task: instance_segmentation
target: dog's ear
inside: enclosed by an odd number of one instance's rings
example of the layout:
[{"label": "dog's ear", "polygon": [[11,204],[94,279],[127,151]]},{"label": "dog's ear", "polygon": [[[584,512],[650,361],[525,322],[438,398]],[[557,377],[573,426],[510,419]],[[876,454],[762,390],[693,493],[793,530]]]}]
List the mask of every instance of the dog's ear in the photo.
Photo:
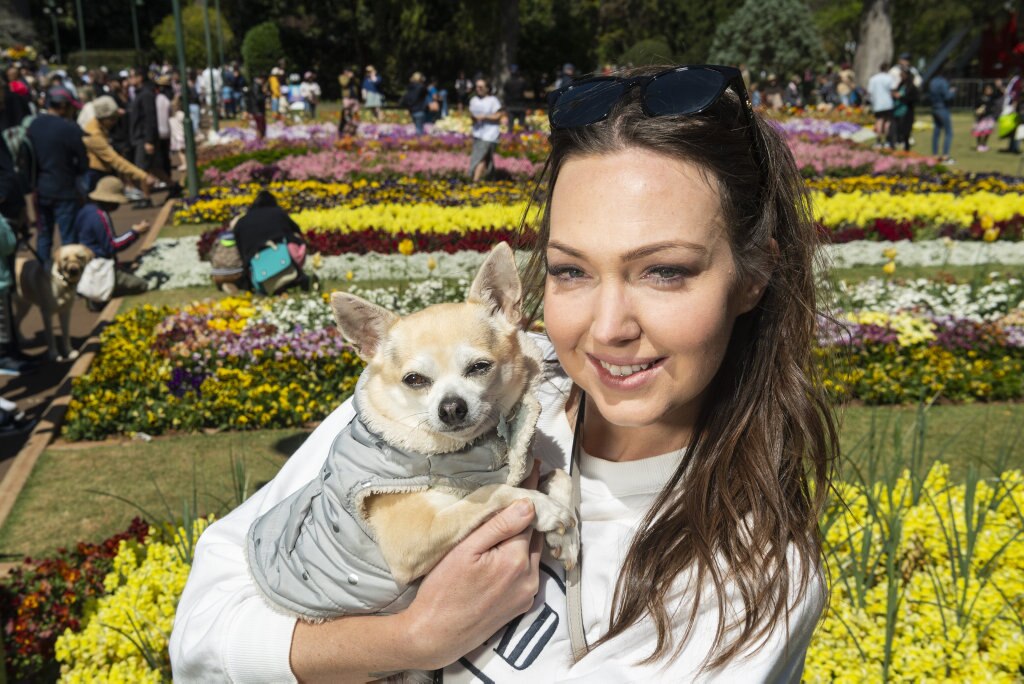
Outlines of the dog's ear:
[{"label": "dog's ear", "polygon": [[522,287],[512,250],[507,243],[501,242],[494,246],[479,270],[469,291],[467,301],[490,305],[495,313],[500,312],[514,325],[518,326],[521,321]]},{"label": "dog's ear", "polygon": [[354,345],[360,357],[369,362],[376,353],[381,342],[390,327],[398,318],[396,314],[357,296],[343,292],[334,292],[331,296],[331,305],[339,328],[344,338]]}]

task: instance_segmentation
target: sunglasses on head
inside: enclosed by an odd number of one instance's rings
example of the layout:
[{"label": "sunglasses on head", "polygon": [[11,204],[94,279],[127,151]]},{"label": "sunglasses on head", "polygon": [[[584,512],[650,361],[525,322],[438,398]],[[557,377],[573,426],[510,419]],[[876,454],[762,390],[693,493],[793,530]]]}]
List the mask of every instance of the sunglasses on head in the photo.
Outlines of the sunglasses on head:
[{"label": "sunglasses on head", "polygon": [[551,93],[549,97],[549,119],[552,129],[569,129],[590,125],[606,119],[617,102],[635,87],[641,88],[640,103],[646,116],[681,115],[702,113],[718,101],[730,86],[744,104],[745,119],[749,126],[752,122],[752,108],[740,71],[734,67],[715,65],[690,65],[672,68],[653,75],[625,78],[611,76],[582,79]]}]

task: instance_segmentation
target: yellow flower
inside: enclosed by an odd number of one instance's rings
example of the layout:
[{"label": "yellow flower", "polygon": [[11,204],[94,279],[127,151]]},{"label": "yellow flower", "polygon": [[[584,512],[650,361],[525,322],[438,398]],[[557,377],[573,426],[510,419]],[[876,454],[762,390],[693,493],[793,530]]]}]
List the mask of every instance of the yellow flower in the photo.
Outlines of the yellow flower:
[{"label": "yellow flower", "polygon": [[322,267],[322,258],[320,252],[313,254],[311,261],[312,267],[317,270]]},{"label": "yellow flower", "polygon": [[980,220],[980,226],[986,231],[993,228],[995,222],[993,218],[990,214],[984,214]]},{"label": "yellow flower", "polygon": [[351,281],[354,279],[354,275],[353,271],[350,270],[346,272],[345,276],[346,280]]},{"label": "yellow flower", "polygon": [[407,238],[400,241],[398,245],[398,250],[402,255],[408,256],[412,254],[414,250],[414,244],[411,239]]},{"label": "yellow flower", "polygon": [[897,256],[897,250],[891,247],[884,250],[883,254],[886,258],[891,260],[895,260]]},{"label": "yellow flower", "polygon": [[996,227],[990,227],[985,230],[983,234],[983,240],[986,242],[993,242],[999,238],[1000,233],[1000,229]]},{"label": "yellow flower", "polygon": [[428,270],[432,271],[437,267],[437,263],[435,259],[433,257],[429,257],[426,265],[428,269]]},{"label": "yellow flower", "polygon": [[888,261],[882,268],[883,272],[888,275],[890,275],[894,273],[896,269],[896,265],[895,261]]}]

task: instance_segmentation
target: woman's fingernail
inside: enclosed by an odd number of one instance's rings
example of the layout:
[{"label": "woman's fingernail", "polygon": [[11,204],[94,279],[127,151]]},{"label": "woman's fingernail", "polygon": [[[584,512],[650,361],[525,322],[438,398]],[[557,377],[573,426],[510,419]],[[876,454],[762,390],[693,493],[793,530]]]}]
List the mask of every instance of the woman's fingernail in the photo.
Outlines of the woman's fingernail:
[{"label": "woman's fingernail", "polygon": [[519,500],[515,505],[515,513],[521,517],[532,517],[533,513],[533,507],[531,502],[527,499]]}]

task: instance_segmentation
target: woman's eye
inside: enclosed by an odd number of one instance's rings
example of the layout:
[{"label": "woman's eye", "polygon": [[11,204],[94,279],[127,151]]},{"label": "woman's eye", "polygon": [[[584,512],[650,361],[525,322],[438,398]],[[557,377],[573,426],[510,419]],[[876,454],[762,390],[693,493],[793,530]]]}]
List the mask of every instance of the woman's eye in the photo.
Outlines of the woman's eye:
[{"label": "woman's eye", "polygon": [[428,386],[431,382],[429,378],[417,373],[412,372],[407,374],[403,377],[402,382],[407,386],[414,389],[420,389]]},{"label": "woman's eye", "polygon": [[490,371],[493,365],[490,361],[478,361],[469,366],[466,371],[466,376],[483,375]]},{"label": "woman's eye", "polygon": [[584,272],[580,269],[574,266],[548,266],[548,275],[556,279],[568,281],[584,277]]},{"label": "woman's eye", "polygon": [[672,266],[655,266],[646,271],[645,276],[648,276],[659,282],[673,282],[681,280],[693,274],[688,269]]}]

